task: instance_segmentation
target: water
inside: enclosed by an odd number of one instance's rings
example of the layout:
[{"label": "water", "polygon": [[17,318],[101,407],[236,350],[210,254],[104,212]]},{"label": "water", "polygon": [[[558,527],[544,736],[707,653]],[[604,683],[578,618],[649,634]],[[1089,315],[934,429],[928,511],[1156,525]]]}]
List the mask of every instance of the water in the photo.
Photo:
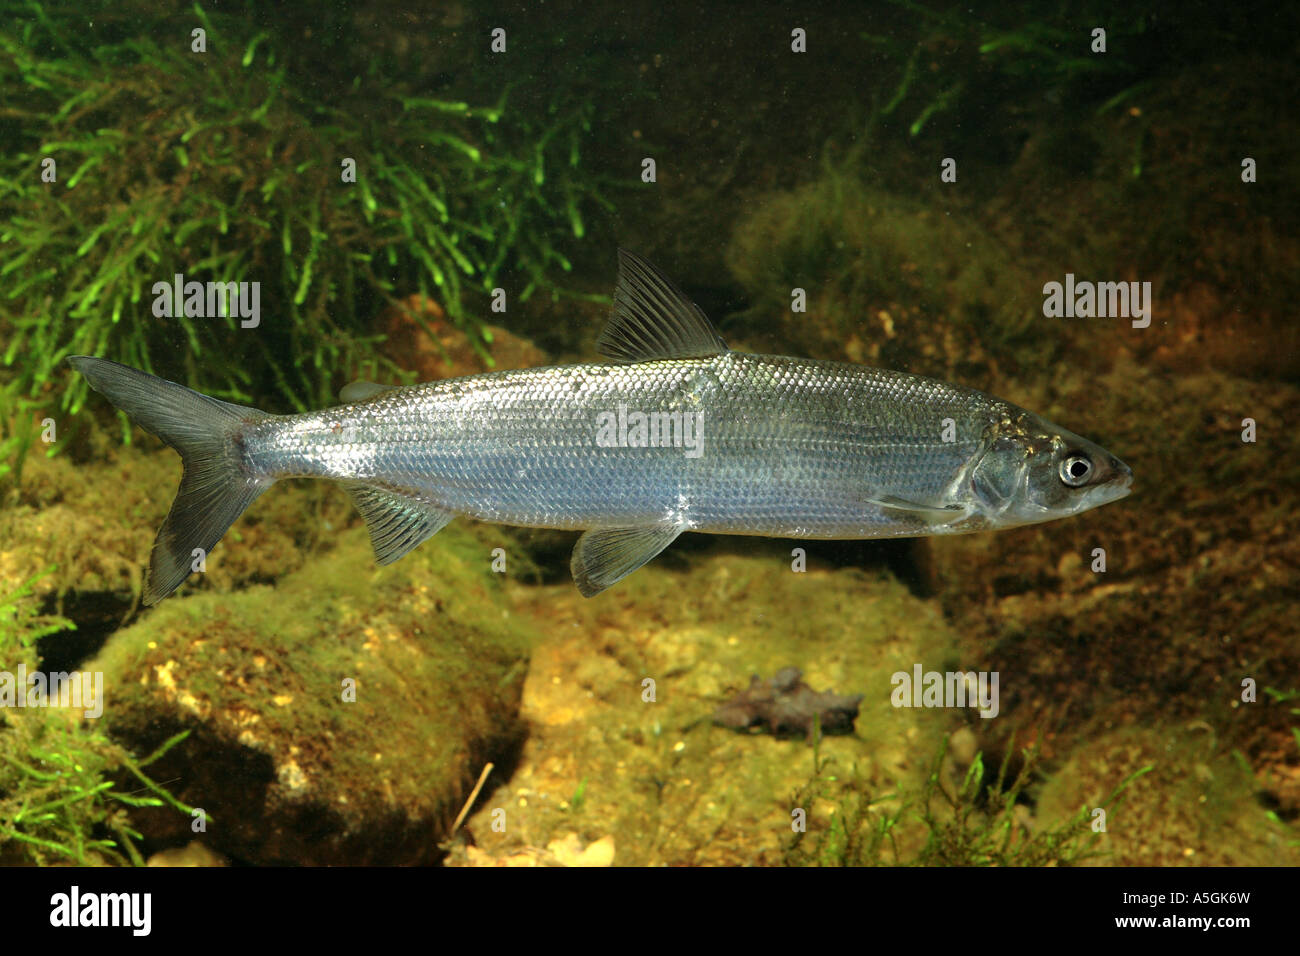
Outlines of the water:
[{"label": "water", "polygon": [[[962,4],[749,6],[744,17],[671,2],[627,11],[577,5],[362,3],[223,11],[131,3],[6,8],[0,22],[3,170],[0,578],[0,852],[3,862],[141,862],[161,853],[230,864],[959,864],[1296,865],[1297,485],[1297,265],[1293,13],[1251,3],[1226,12],[1197,4],[1077,20],[1039,3],[978,19]],[[854,362],[932,376],[1002,396],[1101,443],[1134,469],[1132,496],[1049,525],[925,541],[834,542],[686,535],[644,569],[588,601],[568,577],[573,534],[457,521],[398,563],[379,569],[347,495],[320,482],[283,483],[255,503],[172,599],[142,608],[143,569],[180,475],[177,456],[125,422],[62,363],[67,354],[99,354],[238,403],[283,413],[324,408],[354,379],[393,384],[595,358],[622,245],[650,258],[711,316],[732,349]],[[127,811],[138,840],[115,824],[122,745],[137,760],[167,748],[146,771],[177,803]],[[107,780],[115,787],[37,822],[21,808]],[[38,688],[53,674],[86,675],[75,706],[51,707]],[[42,794],[14,762],[56,775]],[[851,733],[842,730],[844,698],[861,697]]]}]

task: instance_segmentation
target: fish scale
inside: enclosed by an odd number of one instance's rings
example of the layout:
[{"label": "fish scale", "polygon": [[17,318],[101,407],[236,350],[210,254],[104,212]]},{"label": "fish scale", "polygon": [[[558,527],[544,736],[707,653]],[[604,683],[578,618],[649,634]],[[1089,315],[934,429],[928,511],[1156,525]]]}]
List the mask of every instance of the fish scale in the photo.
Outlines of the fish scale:
[{"label": "fish scale", "polygon": [[[378,481],[391,490],[419,495],[452,512],[498,523],[561,529],[618,527],[675,517],[690,531],[831,538],[878,536],[915,532],[916,518],[869,503],[880,495],[944,506],[945,494],[989,426],[1007,406],[978,392],[927,379],[840,363],[729,352],[709,359],[663,361],[624,366],[578,365],[503,372],[393,389],[360,404],[254,423],[246,433],[249,469],[262,478],[310,477]],[[690,412],[698,417],[701,456],[689,459],[679,447],[606,448],[596,445],[597,418],[622,406],[644,413]],[[948,417],[956,422],[957,441],[941,440],[941,422]]]},{"label": "fish scale", "polygon": [[223,402],[126,366],[85,355],[68,359],[96,390],[180,453],[184,467],[181,486],[153,546],[144,601],[152,605],[171,593],[188,577],[194,555],[210,551],[247,506],[276,481],[297,476],[334,480],[344,485],[363,515],[379,563],[396,561],[459,515],[520,526],[583,530],[570,563],[582,594],[598,594],[647,562],[685,531],[810,538],[858,538],[946,534],[1031,524],[1078,513],[1127,495],[1132,471],[1104,449],[1019,407],[969,388],[905,373],[834,362],[729,351],[703,313],[647,261],[622,249],[614,315],[597,344],[610,363],[511,370],[404,387],[356,383],[344,389],[342,406],[283,417]]}]

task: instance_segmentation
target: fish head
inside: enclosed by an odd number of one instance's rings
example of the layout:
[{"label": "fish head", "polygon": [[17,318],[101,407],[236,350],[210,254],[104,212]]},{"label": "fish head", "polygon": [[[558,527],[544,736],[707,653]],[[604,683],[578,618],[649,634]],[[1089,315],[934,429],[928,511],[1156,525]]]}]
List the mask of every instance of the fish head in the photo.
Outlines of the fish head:
[{"label": "fish head", "polygon": [[1132,472],[1126,464],[1100,446],[1025,410],[1007,409],[997,416],[985,433],[983,448],[968,471],[969,488],[974,496],[976,510],[989,527],[1011,527],[1068,517],[1124,497],[1131,492]]}]

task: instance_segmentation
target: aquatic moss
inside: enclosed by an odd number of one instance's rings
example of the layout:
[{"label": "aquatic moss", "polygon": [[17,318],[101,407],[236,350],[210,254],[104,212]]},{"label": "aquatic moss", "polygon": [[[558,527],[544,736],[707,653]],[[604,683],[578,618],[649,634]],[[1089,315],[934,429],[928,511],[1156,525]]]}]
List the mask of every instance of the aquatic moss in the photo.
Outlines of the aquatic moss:
[{"label": "aquatic moss", "polygon": [[[311,556],[302,567],[271,586],[252,586],[231,594],[204,592],[171,599],[113,636],[91,666],[103,670],[111,705],[104,718],[115,737],[143,750],[175,731],[192,730],[192,746],[162,761],[169,775],[182,779],[178,795],[228,823],[208,830],[208,843],[237,859],[266,863],[427,863],[437,859],[437,846],[485,762],[501,762],[523,733],[515,715],[532,639],[532,629],[502,603],[503,576],[490,571],[492,543],[476,529],[457,522],[392,567],[376,568],[363,529],[345,531],[332,551]],[[174,843],[188,836],[171,817],[141,814],[137,825],[154,839]],[[343,700],[344,680],[355,681],[356,702]]]},{"label": "aquatic moss", "polygon": [[[977,754],[953,793],[940,785],[938,759],[921,797],[919,813],[930,834],[915,862],[924,865],[963,866],[1037,866],[1077,864],[1099,855],[1098,834],[1092,829],[1095,808],[1112,814],[1128,787],[1151,768],[1138,768],[1122,780],[1095,807],[1081,806],[1061,820],[1030,821],[1019,812],[1022,797],[1037,774],[1038,750],[1025,747],[1015,777],[1007,777],[1013,761],[1001,760],[995,778],[989,779],[982,752]],[[935,811],[938,803],[946,812],[941,816]]]},{"label": "aquatic moss", "polygon": [[[130,824],[130,809],[169,807],[184,814],[191,811],[143,771],[183,740],[183,734],[164,741],[152,755],[140,760],[108,738],[97,721],[81,719],[81,714],[50,707],[0,709],[0,861],[44,864],[57,863],[84,865],[107,863],[142,865],[141,834]],[[33,592],[38,578],[32,578],[0,597],[0,661],[15,674],[21,665],[30,673],[40,669],[35,642],[73,628],[71,620],[41,611]]]},{"label": "aquatic moss", "polygon": [[[1112,815],[1129,787],[1152,768],[1139,766],[1092,806],[1082,806],[1035,821],[1025,797],[1040,773],[1038,748],[1025,748],[1015,762],[1003,758],[991,774],[980,751],[963,771],[949,760],[949,737],[945,737],[934,756],[930,772],[920,789],[872,796],[855,769],[850,773],[837,772],[832,761],[816,762],[814,773],[795,798],[801,804],[830,800],[837,806],[825,825],[791,837],[785,861],[792,865],[841,866],[888,865],[963,866],[1044,866],[1075,865],[1097,858],[1105,852],[1099,833],[1093,829],[1094,811],[1099,808]],[[899,839],[906,831],[911,844]]]},{"label": "aquatic moss", "polygon": [[[4,509],[0,509],[0,583],[20,581],[55,561],[57,568],[35,585],[40,596],[51,595],[56,601],[93,602],[95,623],[115,629],[128,613],[138,609],[143,575],[155,535],[174,497],[181,470],[179,458],[150,437],[132,447],[115,446],[111,436],[88,428],[78,436],[76,455],[91,455],[93,462],[75,461],[72,455],[36,456],[27,462],[24,485],[11,489]],[[356,520],[354,509],[344,493],[325,484],[306,480],[282,482],[250,508],[223,538],[220,561],[213,564],[202,585],[221,592],[274,579],[299,567],[315,547],[332,547],[339,529]],[[81,605],[78,616],[92,610]]]},{"label": "aquatic moss", "polygon": [[[944,210],[868,186],[857,171],[829,162],[816,180],[795,190],[773,194],[736,227],[728,253],[728,267],[750,294],[751,314],[771,320],[778,316],[787,339],[816,354],[979,383],[988,377],[993,355],[1017,358],[1027,365],[1041,360],[1060,344],[1033,321],[1039,303],[1026,292],[1033,287],[1020,276],[996,243],[956,208]],[[797,288],[807,291],[807,314],[791,312],[791,293]]]},{"label": "aquatic moss", "polygon": [[[0,161],[0,275],[7,279],[0,320],[5,346],[3,361],[18,395],[36,395],[52,383],[63,408],[75,410],[86,393],[83,381],[58,369],[71,352],[99,355],[178,378],[239,402],[272,395],[300,410],[331,395],[337,376],[357,375],[380,364],[367,323],[383,304],[417,292],[431,295],[478,342],[483,328],[465,304],[467,297],[492,290],[508,274],[516,303],[538,289],[559,292],[554,275],[571,267],[561,245],[584,234],[584,215],[601,200],[579,170],[592,110],[591,99],[556,100],[540,119],[514,115],[507,90],[488,106],[413,94],[380,76],[339,103],[312,100],[309,76],[290,70],[273,37],[252,34],[250,21],[194,10],[187,27],[168,42],[149,36],[89,34],[75,14],[31,4],[0,10],[0,87],[6,133],[17,142]],[[260,281],[262,323],[244,330],[236,316],[154,318],[152,286],[181,272],[189,281]],[[208,53],[190,53],[188,26],[207,28]],[[41,182],[42,160],[57,161],[57,183]],[[356,159],[357,182],[341,182],[342,161]]]}]

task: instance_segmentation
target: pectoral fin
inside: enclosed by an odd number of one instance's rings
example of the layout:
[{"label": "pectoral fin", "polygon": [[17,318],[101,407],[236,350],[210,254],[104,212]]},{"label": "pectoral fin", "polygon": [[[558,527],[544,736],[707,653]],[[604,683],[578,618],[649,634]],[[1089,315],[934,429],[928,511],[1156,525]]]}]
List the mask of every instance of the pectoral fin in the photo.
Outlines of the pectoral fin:
[{"label": "pectoral fin", "polygon": [[575,546],[571,561],[571,571],[578,588],[584,597],[591,597],[606,589],[650,561],[673,541],[683,529],[676,525],[655,525],[646,527],[614,529],[595,529],[584,532]]},{"label": "pectoral fin", "polygon": [[962,514],[965,510],[959,505],[937,506],[904,499],[897,495],[868,495],[865,499],[867,503],[900,516],[904,515],[909,516],[927,525],[939,525],[946,524]]}]

